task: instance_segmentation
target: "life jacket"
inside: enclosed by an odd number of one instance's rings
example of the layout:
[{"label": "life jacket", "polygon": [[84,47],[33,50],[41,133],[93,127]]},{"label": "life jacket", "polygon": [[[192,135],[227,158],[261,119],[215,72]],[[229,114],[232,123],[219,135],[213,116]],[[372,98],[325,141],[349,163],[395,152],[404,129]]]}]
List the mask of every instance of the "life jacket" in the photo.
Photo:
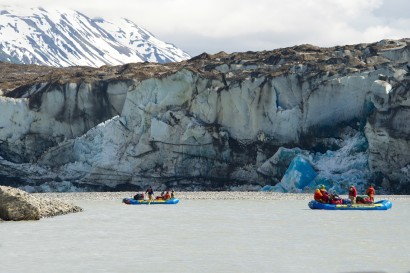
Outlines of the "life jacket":
[{"label": "life jacket", "polygon": [[373,202],[373,200],[369,197],[365,198],[363,198],[364,205],[365,204],[372,204]]},{"label": "life jacket", "polygon": [[332,204],[343,204],[343,200],[341,199],[331,199],[330,202]]},{"label": "life jacket", "polygon": [[322,193],[322,198],[321,198],[324,203],[328,203],[329,199],[329,195],[327,191],[325,190],[327,189],[322,188],[321,190],[320,188],[321,195]]},{"label": "life jacket", "polygon": [[341,201],[341,199],[337,194],[333,193],[332,192],[329,196],[329,203],[334,204],[342,204],[338,202]]},{"label": "life jacket", "polygon": [[321,194],[324,196],[328,196],[328,191],[327,193],[326,189],[322,188],[323,189],[320,189]]},{"label": "life jacket", "polygon": [[361,195],[362,196],[357,196],[357,198],[356,203],[359,204],[369,204],[373,203],[370,197],[368,197]]}]

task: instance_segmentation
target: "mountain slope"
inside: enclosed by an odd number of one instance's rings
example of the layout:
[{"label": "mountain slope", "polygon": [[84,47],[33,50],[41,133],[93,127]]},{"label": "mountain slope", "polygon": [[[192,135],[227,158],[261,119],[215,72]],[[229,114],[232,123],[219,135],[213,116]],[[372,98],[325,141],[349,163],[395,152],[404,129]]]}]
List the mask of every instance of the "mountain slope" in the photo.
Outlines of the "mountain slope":
[{"label": "mountain slope", "polygon": [[69,66],[89,66],[98,67],[104,65],[116,65],[134,62],[141,62],[145,61],[162,63],[183,61],[191,57],[187,54],[173,45],[159,40],[150,33],[132,22],[123,18],[114,23],[101,18],[91,19],[81,13],[70,10],[55,10],[39,8],[24,9],[23,8],[0,8],[0,61],[27,64],[36,64],[62,67]]}]

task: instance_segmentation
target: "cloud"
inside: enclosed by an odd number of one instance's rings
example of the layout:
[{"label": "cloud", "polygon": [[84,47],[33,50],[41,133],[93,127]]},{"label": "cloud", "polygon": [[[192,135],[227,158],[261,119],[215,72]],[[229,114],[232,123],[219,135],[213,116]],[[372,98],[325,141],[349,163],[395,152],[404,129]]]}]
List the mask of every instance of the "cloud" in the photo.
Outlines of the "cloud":
[{"label": "cloud", "polygon": [[271,49],[305,43],[326,46],[376,41],[386,38],[399,38],[410,37],[409,20],[410,1],[406,0],[290,0],[286,1],[280,0],[209,0],[205,1],[187,0],[118,0],[114,1],[74,0],[62,2],[43,0],[8,0],[8,4],[19,3],[24,5],[71,8],[82,12],[90,17],[102,17],[106,18],[125,17],[148,30],[161,39],[173,43],[193,55],[205,52],[213,53],[223,50],[227,52]]}]

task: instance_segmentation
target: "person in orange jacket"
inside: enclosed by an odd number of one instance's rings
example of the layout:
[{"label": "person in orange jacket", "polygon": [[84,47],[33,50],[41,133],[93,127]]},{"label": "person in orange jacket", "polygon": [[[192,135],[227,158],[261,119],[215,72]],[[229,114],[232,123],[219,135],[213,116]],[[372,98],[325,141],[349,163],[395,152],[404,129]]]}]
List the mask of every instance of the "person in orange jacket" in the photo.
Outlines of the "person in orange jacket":
[{"label": "person in orange jacket", "polygon": [[356,204],[357,191],[354,185],[352,185],[349,187],[349,191],[348,196],[351,202],[351,204]]},{"label": "person in orange jacket", "polygon": [[316,189],[314,195],[314,199],[315,201],[323,203],[321,202],[323,202],[322,199],[323,196],[320,190],[321,189]]},{"label": "person in orange jacket", "polygon": [[171,199],[171,193],[170,195],[169,191],[167,191],[164,196],[163,199],[166,200]]},{"label": "person in orange jacket", "polygon": [[323,203],[328,203],[329,201],[329,196],[324,186],[325,185],[321,185],[320,190],[319,188],[315,190],[314,199],[315,201]]},{"label": "person in orange jacket", "polygon": [[366,193],[369,197],[372,203],[374,203],[375,190],[372,184],[371,183],[366,191]]}]

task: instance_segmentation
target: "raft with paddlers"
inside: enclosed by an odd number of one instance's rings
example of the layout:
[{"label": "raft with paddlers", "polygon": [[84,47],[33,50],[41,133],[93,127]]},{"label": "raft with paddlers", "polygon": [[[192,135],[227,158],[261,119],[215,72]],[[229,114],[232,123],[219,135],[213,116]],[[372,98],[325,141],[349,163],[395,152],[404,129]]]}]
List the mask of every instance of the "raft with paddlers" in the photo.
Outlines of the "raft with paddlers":
[{"label": "raft with paddlers", "polygon": [[308,206],[312,209],[334,210],[386,210],[391,209],[392,205],[391,201],[387,200],[383,200],[368,204],[334,204],[324,203],[313,200],[311,200],[308,204]]},{"label": "raft with paddlers", "polygon": [[137,200],[133,198],[123,198],[122,202],[126,204],[133,205],[139,205],[158,204],[175,204],[179,203],[179,199],[175,198],[173,198],[166,200],[160,199],[150,200],[152,201],[146,200]]}]

